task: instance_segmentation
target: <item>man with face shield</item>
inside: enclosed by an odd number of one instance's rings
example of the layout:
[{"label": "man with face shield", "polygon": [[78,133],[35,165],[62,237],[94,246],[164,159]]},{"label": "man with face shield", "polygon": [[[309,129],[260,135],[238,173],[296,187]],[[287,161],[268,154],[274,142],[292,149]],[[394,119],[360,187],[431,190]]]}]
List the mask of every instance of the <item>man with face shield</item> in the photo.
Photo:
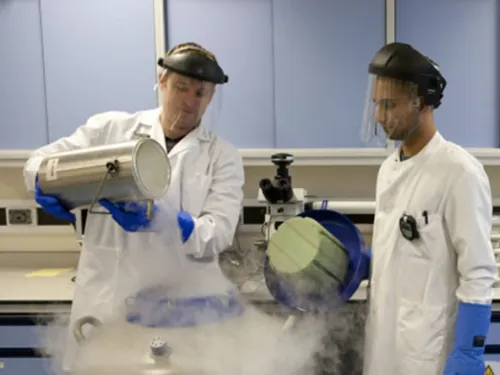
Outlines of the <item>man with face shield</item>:
[{"label": "man with face shield", "polygon": [[367,324],[364,375],[443,375],[483,375],[485,370],[483,352],[490,321],[493,286],[497,273],[490,235],[492,220],[492,201],[489,180],[481,164],[461,147],[447,140],[435,129],[433,111],[440,106],[446,82],[435,63],[407,44],[393,43],[385,46],[378,51],[369,66],[370,82],[363,135],[365,139],[380,136],[400,142],[400,147],[383,162],[378,174],[376,188],[376,209],[372,247],[372,262],[369,315]]},{"label": "man with face shield", "polygon": [[[37,175],[39,166],[44,156],[59,152],[127,141],[141,134],[151,137],[167,149],[172,170],[169,189],[164,199],[156,203],[156,214],[150,221],[143,205],[115,203],[105,200],[98,202],[112,215],[98,215],[89,212],[78,270],[70,324],[83,316],[92,315],[104,323],[141,283],[146,283],[145,276],[151,277],[148,283],[161,282],[174,299],[195,295],[199,297],[195,302],[184,298],[183,303],[188,311],[182,317],[187,321],[193,321],[197,303],[208,305],[214,310],[212,316],[236,316],[241,313],[241,307],[233,294],[233,285],[222,275],[216,255],[230,246],[236,229],[242,204],[244,175],[241,157],[234,147],[208,130],[204,124],[203,116],[213,97],[217,85],[226,83],[228,79],[212,53],[195,43],[185,43],[173,47],[159,62],[160,68],[158,87],[163,95],[160,108],[133,113],[107,112],[93,116],[70,136],[62,138],[35,151],[27,162],[24,171],[26,186],[34,193],[37,203],[46,211],[57,217],[74,221],[76,217],[54,196],[45,196],[38,184]],[[64,368],[70,369],[74,358],[76,342],[70,334]],[[146,319],[135,315],[131,320]],[[226,303],[218,302],[221,295]],[[156,322],[146,322],[153,327]],[[175,304],[168,301],[174,310]]]}]

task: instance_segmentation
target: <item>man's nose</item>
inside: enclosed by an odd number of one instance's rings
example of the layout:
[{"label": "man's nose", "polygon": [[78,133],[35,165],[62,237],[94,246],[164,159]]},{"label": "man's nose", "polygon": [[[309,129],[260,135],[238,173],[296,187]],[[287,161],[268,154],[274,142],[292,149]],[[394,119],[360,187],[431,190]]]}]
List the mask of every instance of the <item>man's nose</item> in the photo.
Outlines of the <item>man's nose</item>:
[{"label": "man's nose", "polygon": [[385,121],[386,117],[386,113],[387,113],[386,109],[379,105],[376,106],[375,115],[375,121],[378,123],[382,123]]},{"label": "man's nose", "polygon": [[194,109],[199,105],[200,99],[195,90],[188,90],[185,94],[183,98],[183,102],[185,106],[189,108]]}]

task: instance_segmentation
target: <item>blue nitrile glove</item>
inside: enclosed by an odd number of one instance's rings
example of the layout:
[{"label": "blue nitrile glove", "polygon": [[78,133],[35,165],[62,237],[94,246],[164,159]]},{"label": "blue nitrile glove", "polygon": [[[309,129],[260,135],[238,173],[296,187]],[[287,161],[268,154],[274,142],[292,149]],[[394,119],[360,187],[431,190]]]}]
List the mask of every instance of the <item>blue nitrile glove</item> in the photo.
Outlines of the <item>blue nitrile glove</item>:
[{"label": "blue nitrile glove", "polygon": [[76,221],[76,216],[63,206],[63,205],[56,196],[48,195],[44,195],[40,188],[37,175],[35,185],[35,200],[41,207],[44,211],[60,219],[67,220],[74,222]]},{"label": "blue nitrile glove", "polygon": [[177,220],[180,231],[181,231],[182,241],[184,243],[189,239],[195,227],[195,223],[194,220],[189,213],[181,211],[177,215]]},{"label": "blue nitrile glove", "polygon": [[455,338],[453,349],[449,357],[445,368],[444,375],[484,375],[486,367],[484,361],[484,355],[485,343],[490,323],[491,315],[491,305],[475,304],[460,302],[456,321]]},{"label": "blue nitrile glove", "polygon": [[147,216],[147,208],[146,204],[130,203],[120,202],[114,203],[102,198],[98,203],[108,210],[113,218],[125,231],[130,232],[144,231],[149,229],[151,225],[150,219]]}]

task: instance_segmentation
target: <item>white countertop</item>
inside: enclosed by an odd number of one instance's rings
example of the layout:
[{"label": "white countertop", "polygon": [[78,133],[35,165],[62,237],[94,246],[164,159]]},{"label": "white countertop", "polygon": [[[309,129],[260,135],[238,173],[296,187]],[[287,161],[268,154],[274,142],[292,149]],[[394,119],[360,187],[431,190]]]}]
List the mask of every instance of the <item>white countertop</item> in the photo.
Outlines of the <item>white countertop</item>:
[{"label": "white countertop", "polygon": [[[71,301],[73,297],[74,287],[72,280],[76,273],[75,269],[38,269],[16,268],[0,268],[0,302],[40,302],[44,301],[57,302],[62,302]],[[242,285],[241,291],[245,296],[252,300],[261,301],[270,301],[272,299],[263,281],[258,281],[252,280]],[[364,282],[352,298],[354,300],[362,300],[366,298],[366,282]]]},{"label": "white countertop", "polygon": [[[74,287],[74,283],[72,279],[75,275],[75,270],[70,268],[62,269],[39,269],[17,268],[0,268],[0,303],[5,304],[51,302],[55,303],[60,302],[71,302],[73,297]],[[242,294],[252,301],[271,301],[272,299],[263,281],[259,281],[251,280],[242,285],[241,290]],[[362,300],[366,299],[366,294],[367,282],[364,282],[350,300]],[[494,302],[500,302],[500,287],[495,290]]]},{"label": "white countertop", "polygon": [[55,302],[72,301],[74,289],[74,284],[71,280],[75,275],[75,270],[69,268],[65,269],[34,269],[12,268],[0,268],[0,302],[26,302],[51,301]]}]

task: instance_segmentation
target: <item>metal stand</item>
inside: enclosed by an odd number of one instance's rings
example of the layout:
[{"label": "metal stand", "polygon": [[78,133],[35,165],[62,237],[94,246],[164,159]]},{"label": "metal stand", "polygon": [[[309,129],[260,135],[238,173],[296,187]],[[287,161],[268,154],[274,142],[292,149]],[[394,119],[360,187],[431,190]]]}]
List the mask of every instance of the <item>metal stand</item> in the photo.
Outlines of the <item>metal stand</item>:
[{"label": "metal stand", "polygon": [[118,160],[113,160],[115,161],[106,163],[106,172],[101,180],[93,199],[90,207],[88,212],[94,214],[111,214],[107,211],[94,211],[93,209],[98,201],[103,188],[106,181],[108,177],[114,177],[118,173],[119,169],[119,164]]},{"label": "metal stand", "polygon": [[[111,213],[107,211],[94,210],[94,208],[98,202],[105,183],[108,177],[113,178],[119,171],[119,164],[118,160],[114,160],[114,161],[106,163],[106,172],[101,180],[96,192],[94,196],[90,207],[88,212],[92,214],[103,214],[108,215]],[[153,215],[154,202],[150,200],[146,200],[146,216],[150,221]]]}]

